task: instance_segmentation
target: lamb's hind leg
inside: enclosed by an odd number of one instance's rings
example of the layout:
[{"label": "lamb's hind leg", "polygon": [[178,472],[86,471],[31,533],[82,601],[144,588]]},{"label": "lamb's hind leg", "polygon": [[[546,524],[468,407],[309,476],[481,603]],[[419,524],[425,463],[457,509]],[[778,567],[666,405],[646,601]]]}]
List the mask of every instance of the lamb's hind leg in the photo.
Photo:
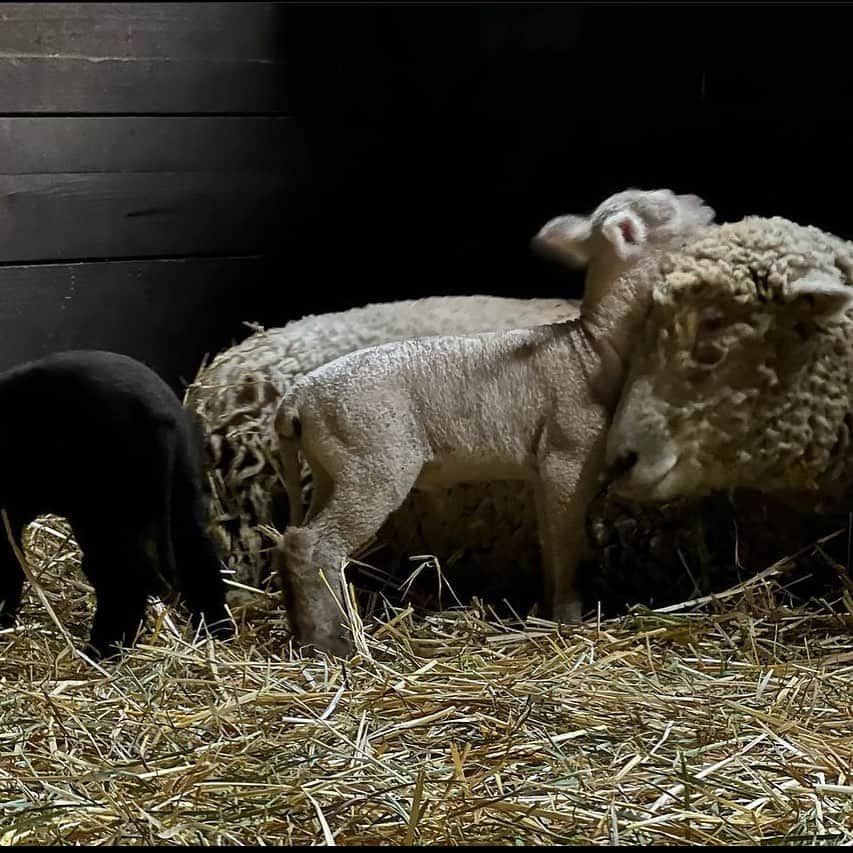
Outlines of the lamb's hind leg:
[{"label": "lamb's hind leg", "polygon": [[[303,527],[290,527],[283,536],[275,557],[275,569],[279,574],[287,596],[287,605],[292,626],[300,644],[314,647],[344,657],[351,649],[351,642],[344,624],[346,590],[341,568],[347,556],[377,532],[390,513],[399,507],[414,485],[423,464],[421,460],[412,460],[403,471],[398,470],[386,479],[377,477],[376,471],[348,469],[346,477],[336,481],[322,509],[313,504],[310,519]],[[320,574],[321,568],[326,580]]]},{"label": "lamb's hind leg", "polygon": [[193,627],[197,629],[203,618],[208,632],[215,637],[226,640],[234,635],[234,628],[226,608],[225,584],[220,569],[220,557],[218,549],[207,528],[208,520],[196,462],[193,458],[194,449],[183,444],[178,444],[167,453],[172,457],[171,474],[166,480],[164,497],[165,511],[160,520],[162,551],[165,559],[170,559],[169,570],[191,615]]}]

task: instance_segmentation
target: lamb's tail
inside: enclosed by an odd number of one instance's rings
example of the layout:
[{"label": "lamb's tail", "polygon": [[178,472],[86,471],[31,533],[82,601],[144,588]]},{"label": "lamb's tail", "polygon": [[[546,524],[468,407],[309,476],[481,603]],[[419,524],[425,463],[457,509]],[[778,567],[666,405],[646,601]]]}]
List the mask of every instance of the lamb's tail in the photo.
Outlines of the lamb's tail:
[{"label": "lamb's tail", "polygon": [[302,525],[305,513],[301,482],[301,467],[299,453],[302,430],[297,408],[286,396],[277,409],[274,421],[274,429],[278,439],[279,453],[288,499],[290,514],[290,526]]},{"label": "lamb's tail", "polygon": [[297,406],[287,397],[284,397],[281,402],[275,414],[274,425],[275,430],[280,439],[292,440],[300,438],[302,430]]}]

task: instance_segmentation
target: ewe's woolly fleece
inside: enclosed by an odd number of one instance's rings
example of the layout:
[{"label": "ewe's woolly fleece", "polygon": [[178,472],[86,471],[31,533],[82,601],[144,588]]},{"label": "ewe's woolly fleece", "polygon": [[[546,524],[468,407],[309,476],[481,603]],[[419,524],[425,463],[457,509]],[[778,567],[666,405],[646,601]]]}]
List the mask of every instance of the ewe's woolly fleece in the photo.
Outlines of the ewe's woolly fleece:
[{"label": "ewe's woolly fleece", "polygon": [[[255,586],[268,563],[264,550],[271,544],[260,532],[264,524],[283,529],[288,509],[280,504],[284,486],[276,469],[272,421],[281,395],[298,377],[339,356],[367,346],[431,334],[462,334],[521,327],[573,319],[579,312],[578,302],[555,299],[515,299],[486,296],[438,297],[369,305],[341,312],[305,317],[278,328],[258,332],[218,355],[188,389],[185,402],[203,421],[213,508],[212,526],[236,581]],[[511,562],[536,568],[539,560],[533,496],[523,483],[462,486],[430,495],[415,493],[388,521],[381,533],[401,552],[447,554],[464,541],[468,560],[499,570]]]},{"label": "ewe's woolly fleece", "polygon": [[734,295],[742,295],[761,301],[781,296],[786,284],[800,278],[805,272],[816,269],[829,274],[839,274],[849,283],[853,283],[853,244],[812,226],[802,226],[781,217],[764,218],[751,216],[739,221],[708,227],[699,238],[691,241],[678,251],[663,255],[661,265],[663,279],[655,290],[655,302],[659,304],[678,299],[680,289],[695,287],[725,288]]},{"label": "ewe's woolly fleece", "polygon": [[[851,389],[853,385],[853,322],[816,321],[806,303],[797,306],[787,303],[788,286],[808,272],[816,270],[833,276],[841,283],[853,284],[853,245],[811,226],[802,226],[781,218],[748,217],[741,221],[709,228],[700,238],[661,259],[661,281],[656,285],[645,340],[636,353],[623,400],[630,398],[631,383],[640,373],[654,390],[654,404],[662,414],[680,455],[692,469],[692,476],[710,488],[745,486],[769,492],[837,492],[853,481],[851,442]],[[716,342],[730,353],[722,364],[704,371],[691,357],[698,322],[717,311],[723,314],[727,323]],[[628,406],[620,415],[628,426],[639,417],[642,408]]]}]

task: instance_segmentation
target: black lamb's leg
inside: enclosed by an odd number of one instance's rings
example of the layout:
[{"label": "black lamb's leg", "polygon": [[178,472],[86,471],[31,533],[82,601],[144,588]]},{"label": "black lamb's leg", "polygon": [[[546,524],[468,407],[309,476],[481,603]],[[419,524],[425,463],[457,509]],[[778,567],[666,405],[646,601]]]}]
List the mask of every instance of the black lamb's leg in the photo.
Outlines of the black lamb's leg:
[{"label": "black lamb's leg", "polygon": [[207,628],[212,636],[223,639],[233,636],[234,628],[225,606],[225,585],[221,573],[218,549],[207,529],[208,515],[195,459],[190,449],[178,445],[174,467],[171,507],[172,515],[171,528],[179,590],[192,618],[192,623],[197,629],[203,616]]},{"label": "black lamb's leg", "polygon": [[[0,536],[3,540],[0,544],[0,627],[5,628],[13,626],[21,600],[24,580],[25,576],[6,533],[5,527],[0,523]],[[16,545],[22,549],[22,535],[28,521],[25,515],[7,510],[11,532],[16,540]]]},{"label": "black lamb's leg", "polygon": [[89,641],[86,651],[97,659],[117,657],[121,647],[128,648],[133,645],[145,616],[148,597],[151,591],[150,557],[146,550],[146,539],[137,531],[111,527],[109,536],[92,542],[90,536],[77,534],[83,553],[82,568],[95,589],[96,608]]}]

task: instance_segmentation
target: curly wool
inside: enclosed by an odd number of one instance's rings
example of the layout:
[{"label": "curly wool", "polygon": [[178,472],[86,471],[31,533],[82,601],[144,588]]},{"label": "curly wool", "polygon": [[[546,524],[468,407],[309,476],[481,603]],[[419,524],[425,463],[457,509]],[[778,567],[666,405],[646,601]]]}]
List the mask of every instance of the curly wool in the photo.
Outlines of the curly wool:
[{"label": "curly wool", "polygon": [[840,271],[848,281],[853,280],[853,245],[813,226],[802,226],[781,217],[746,217],[738,222],[722,224],[709,229],[700,237],[679,250],[662,256],[660,265],[663,278],[655,290],[655,303],[662,306],[669,302],[676,303],[694,296],[696,291],[724,289],[733,297],[743,297],[760,303],[777,300],[785,294],[786,285],[812,270],[819,270],[828,274],[836,274]]},{"label": "curly wool", "polygon": [[[663,256],[645,339],[634,354],[633,365],[611,433],[611,455],[629,447],[643,429],[646,444],[653,429],[662,436],[657,445],[679,461],[678,495],[689,496],[740,486],[768,492],[837,494],[853,482],[853,463],[850,452],[851,403],[850,390],[853,379],[853,322],[828,322],[813,312],[813,302],[792,300],[792,285],[807,274],[821,273],[843,284],[853,284],[853,245],[812,226],[802,226],[782,218],[750,218],[716,227],[678,252]],[[711,343],[725,356],[711,367],[696,356],[700,324],[714,321],[722,326]]]}]

